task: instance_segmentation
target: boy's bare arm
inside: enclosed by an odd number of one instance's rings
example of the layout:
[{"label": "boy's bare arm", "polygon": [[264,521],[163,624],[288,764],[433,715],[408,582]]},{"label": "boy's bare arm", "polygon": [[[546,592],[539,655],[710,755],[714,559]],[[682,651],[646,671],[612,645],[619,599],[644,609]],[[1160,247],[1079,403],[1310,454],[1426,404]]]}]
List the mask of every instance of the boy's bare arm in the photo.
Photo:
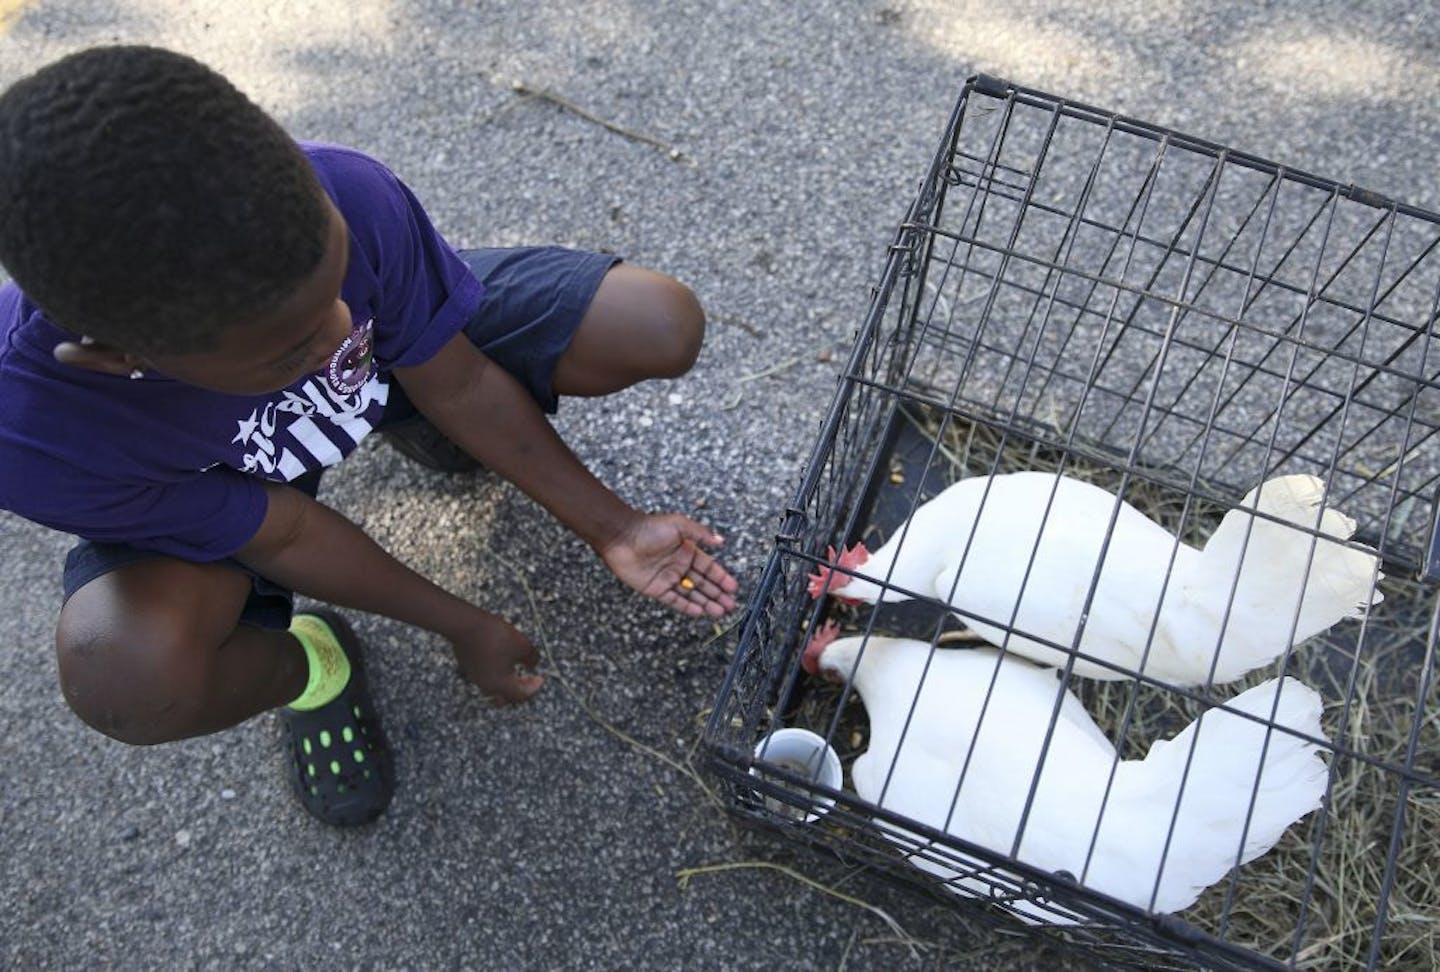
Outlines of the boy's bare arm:
[{"label": "boy's bare arm", "polygon": [[501,368],[493,364],[462,335],[457,335],[425,364],[394,371],[410,399],[450,439],[488,467],[511,481],[592,547],[623,582],[677,610],[690,615],[721,615],[734,608],[736,583],[723,566],[701,548],[724,542],[712,531],[680,514],[645,514],[630,507],[590,473],[559,437],[525,388]]},{"label": "boy's bare arm", "polygon": [[538,691],[543,678],[520,671],[538,663],[538,653],[526,637],[501,617],[455,597],[396,560],[352,522],[292,487],[267,482],[268,511],[258,532],[234,557],[242,563],[280,585],[317,600],[379,614],[438,633],[450,642],[463,675],[500,703],[523,701]]},{"label": "boy's bare arm", "polygon": [[513,377],[483,355],[459,334],[434,357],[420,366],[396,369],[395,374],[413,403],[449,438],[489,468],[513,482],[597,551],[621,534],[636,513],[595,478],[566,447],[529,394]]}]

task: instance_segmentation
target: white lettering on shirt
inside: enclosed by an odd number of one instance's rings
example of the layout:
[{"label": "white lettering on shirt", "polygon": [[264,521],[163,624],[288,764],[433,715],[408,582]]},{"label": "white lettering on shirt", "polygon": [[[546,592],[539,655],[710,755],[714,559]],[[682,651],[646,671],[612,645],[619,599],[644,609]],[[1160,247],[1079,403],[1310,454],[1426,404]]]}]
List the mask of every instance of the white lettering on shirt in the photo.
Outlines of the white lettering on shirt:
[{"label": "white lettering on shirt", "polygon": [[[384,405],[388,399],[388,386],[372,368],[370,376],[351,393],[346,394],[333,389],[323,373],[308,377],[298,390],[286,389],[281,398],[266,403],[263,409],[254,409],[247,417],[237,420],[238,432],[231,441],[243,447],[238,467],[243,472],[283,481],[291,481],[311,469],[337,464],[345,455],[325,433],[327,427],[337,428],[356,445],[372,430],[374,424],[361,416],[374,404]],[[277,437],[281,440],[277,457]]]}]

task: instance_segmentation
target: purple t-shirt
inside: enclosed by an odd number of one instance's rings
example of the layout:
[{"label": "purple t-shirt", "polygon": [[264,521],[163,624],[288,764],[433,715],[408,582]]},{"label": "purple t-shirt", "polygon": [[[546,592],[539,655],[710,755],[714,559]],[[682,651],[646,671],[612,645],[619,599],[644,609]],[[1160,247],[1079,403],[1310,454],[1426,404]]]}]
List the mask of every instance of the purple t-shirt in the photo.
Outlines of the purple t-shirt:
[{"label": "purple t-shirt", "polygon": [[303,147],[323,185],[348,223],[350,256],[340,295],[351,312],[354,331],[325,368],[277,393],[261,396],[226,395],[195,388],[149,370],[136,380],[65,366],[51,355],[56,343],[76,338],[53,325],[12,283],[0,287],[0,507],[36,522],[91,540],[128,543],[192,561],[211,561],[231,555],[255,535],[267,510],[261,480],[291,481],[306,472],[338,463],[376,426],[388,398],[391,369],[425,362],[459,331],[480,303],[484,288],[439,235],[410,191],[387,168],[356,150],[307,143]]}]

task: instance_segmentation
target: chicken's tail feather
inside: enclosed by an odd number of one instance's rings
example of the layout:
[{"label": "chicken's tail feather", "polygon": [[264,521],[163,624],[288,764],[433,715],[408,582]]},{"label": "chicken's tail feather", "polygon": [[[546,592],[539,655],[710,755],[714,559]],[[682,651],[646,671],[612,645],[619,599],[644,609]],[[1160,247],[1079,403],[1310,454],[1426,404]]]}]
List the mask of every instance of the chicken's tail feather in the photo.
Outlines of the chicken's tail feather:
[{"label": "chicken's tail feather", "polygon": [[[1323,631],[1345,618],[1360,616],[1383,597],[1375,587],[1381,577],[1378,559],[1372,551],[1347,543],[1357,527],[1355,521],[1338,510],[1326,507],[1324,481],[1310,475],[1291,475],[1273,478],[1250,492],[1236,509],[1229,512],[1206,544],[1185,582],[1185,599],[1217,627],[1226,616],[1222,656],[1215,669],[1215,682],[1228,681],[1279,656],[1288,647]],[[1193,640],[1200,632],[1191,615],[1183,628]],[[1252,515],[1252,509],[1275,519]]]},{"label": "chicken's tail feather", "polygon": [[1157,740],[1143,762],[1145,774],[1152,774],[1150,793],[1173,795],[1168,802],[1157,801],[1167,825],[1173,812],[1174,822],[1157,908],[1170,911],[1189,906],[1202,890],[1219,879],[1237,863],[1245,863],[1268,851],[1291,825],[1320,806],[1329,770],[1317,751],[1326,739],[1320,724],[1322,700],[1314,690],[1294,678],[1284,677],[1265,681],[1234,698],[1227,707],[1254,718],[1219,709],[1209,711],[1168,742]]}]

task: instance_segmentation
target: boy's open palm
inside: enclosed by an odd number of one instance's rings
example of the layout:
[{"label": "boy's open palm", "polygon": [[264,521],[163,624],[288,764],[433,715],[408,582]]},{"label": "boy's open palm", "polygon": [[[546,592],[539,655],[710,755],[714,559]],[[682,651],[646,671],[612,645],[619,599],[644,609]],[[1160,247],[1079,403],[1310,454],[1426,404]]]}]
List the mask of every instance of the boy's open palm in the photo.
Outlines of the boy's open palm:
[{"label": "boy's open palm", "polygon": [[738,583],[721,564],[701,547],[719,546],[724,540],[711,530],[680,514],[645,514],[637,517],[623,533],[600,551],[603,560],[618,578],[637,591],[687,616],[721,616],[735,609]]}]

